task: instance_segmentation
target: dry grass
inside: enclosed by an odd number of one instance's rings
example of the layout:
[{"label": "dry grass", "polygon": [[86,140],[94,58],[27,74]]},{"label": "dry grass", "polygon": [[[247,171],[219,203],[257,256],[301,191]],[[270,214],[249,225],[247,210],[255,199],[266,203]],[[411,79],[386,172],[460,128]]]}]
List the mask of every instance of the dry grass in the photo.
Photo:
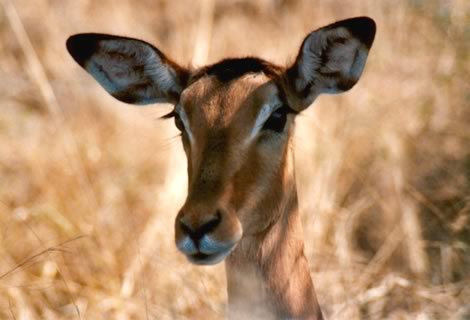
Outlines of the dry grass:
[{"label": "dry grass", "polygon": [[255,54],[281,63],[293,58],[305,33],[334,20],[359,15],[370,15],[378,22],[378,34],[365,72],[358,86],[345,96],[324,96],[298,120],[296,156],[300,203],[306,228],[305,241],[320,302],[330,319],[468,319],[470,315],[470,31],[470,6],[468,1],[407,0],[389,1],[287,1],[277,0],[239,1],[61,0],[3,0],[0,15],[0,319],[222,319],[226,300],[223,266],[193,267],[178,254],[173,243],[173,219],[185,196],[185,159],[172,124],[154,119],[170,109],[168,105],[135,110],[112,99],[68,57],[64,44],[69,34],[90,31],[127,35],[152,41],[182,64],[212,62],[226,56]]}]

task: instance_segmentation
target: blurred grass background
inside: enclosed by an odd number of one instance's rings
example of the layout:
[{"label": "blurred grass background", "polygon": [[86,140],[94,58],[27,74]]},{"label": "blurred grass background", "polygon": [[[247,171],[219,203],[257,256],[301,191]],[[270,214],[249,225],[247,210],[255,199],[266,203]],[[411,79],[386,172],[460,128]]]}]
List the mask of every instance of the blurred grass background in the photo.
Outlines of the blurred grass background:
[{"label": "blurred grass background", "polygon": [[202,1],[126,0],[1,0],[0,17],[0,319],[223,319],[226,299],[223,264],[212,267],[194,267],[184,260],[173,245],[173,219],[186,194],[186,160],[172,122],[156,119],[172,108],[168,104],[137,109],[114,100],[72,61],[65,49],[65,41],[70,34],[85,32],[109,33],[147,39],[182,65],[211,63],[227,56],[255,55],[283,64],[293,60],[306,33],[340,19],[367,14],[375,19],[379,28],[363,77],[352,91],[340,96],[323,96],[297,120],[296,163],[300,205],[304,221],[306,249],[318,295],[326,315],[334,319],[470,319],[470,2],[463,0],[399,0],[395,1],[283,0],[206,0]]}]

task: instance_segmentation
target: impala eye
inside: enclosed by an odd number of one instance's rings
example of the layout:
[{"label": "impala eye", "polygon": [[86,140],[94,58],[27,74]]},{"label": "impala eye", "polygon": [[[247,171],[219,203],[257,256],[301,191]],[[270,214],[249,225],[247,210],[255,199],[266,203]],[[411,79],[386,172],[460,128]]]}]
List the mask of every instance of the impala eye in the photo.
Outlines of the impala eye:
[{"label": "impala eye", "polygon": [[177,113],[175,113],[174,118],[175,125],[179,131],[184,132],[185,130],[184,125],[181,119]]},{"label": "impala eye", "polygon": [[169,113],[161,117],[161,119],[167,119],[174,118],[175,125],[179,131],[184,132],[185,130],[184,124],[183,123],[178,113],[173,110]]},{"label": "impala eye", "polygon": [[286,106],[282,106],[284,107],[279,108],[272,113],[268,119],[267,119],[262,128],[264,130],[271,130],[280,133],[283,131],[287,120],[287,114],[290,113],[290,109]]}]

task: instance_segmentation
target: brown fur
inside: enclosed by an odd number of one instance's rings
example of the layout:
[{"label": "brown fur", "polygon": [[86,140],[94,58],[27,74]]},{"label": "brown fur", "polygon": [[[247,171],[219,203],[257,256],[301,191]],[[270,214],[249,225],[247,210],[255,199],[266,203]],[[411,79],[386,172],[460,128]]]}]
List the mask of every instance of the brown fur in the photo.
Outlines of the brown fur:
[{"label": "brown fur", "polygon": [[144,41],[108,35],[84,34],[72,36],[67,41],[67,48],[76,61],[89,72],[114,96],[122,101],[139,104],[158,102],[177,103],[175,110],[170,115],[175,117],[176,125],[182,132],[182,139],[188,162],[188,196],[175,221],[175,235],[177,247],[193,262],[203,264],[215,263],[227,257],[226,266],[229,300],[229,316],[234,319],[322,319],[305,255],[297,199],[291,142],[295,114],[305,109],[322,93],[339,93],[350,89],[359,79],[375,35],[375,22],[366,16],[337,22],[313,32],[306,37],[294,64],[286,69],[257,58],[226,59],[192,72],[177,65],[156,48]]},{"label": "brown fur", "polygon": [[289,116],[287,127],[282,134],[266,132],[247,145],[243,143],[253,126],[262,104],[274,96],[280,96],[284,89],[278,82],[263,74],[248,74],[230,83],[218,81],[217,77],[207,76],[198,80],[184,92],[180,104],[187,113],[195,139],[193,145],[183,136],[185,150],[188,157],[189,183],[188,198],[180,213],[191,217],[192,223],[197,225],[208,219],[203,216],[212,214],[216,208],[223,208],[225,215],[219,228],[214,231],[214,237],[219,241],[231,241],[232,235],[243,231],[243,237],[226,261],[230,317],[234,319],[285,318],[308,319],[321,319],[321,312],[317,301],[304,252],[294,175],[291,144],[294,116]]}]

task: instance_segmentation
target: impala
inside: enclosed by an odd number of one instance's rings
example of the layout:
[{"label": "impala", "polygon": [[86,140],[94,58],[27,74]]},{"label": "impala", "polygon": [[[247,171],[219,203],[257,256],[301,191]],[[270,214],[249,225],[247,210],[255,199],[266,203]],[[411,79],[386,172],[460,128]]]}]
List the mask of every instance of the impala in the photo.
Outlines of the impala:
[{"label": "impala", "polygon": [[305,254],[295,181],[292,139],[296,115],[309,107],[320,93],[341,93],[353,87],[360,77],[375,36],[376,27],[372,18],[358,17],[337,22],[314,31],[306,36],[293,65],[284,68],[254,57],[226,59],[214,64],[196,69],[182,67],[171,60],[158,49],[147,42],[135,39],[103,34],[80,34],[72,36],[67,40],[67,48],[74,60],[96,79],[110,94],[122,102],[141,105],[162,102],[173,104],[175,109],[164,118],[173,118],[179,130],[187,159],[188,185],[187,197],[175,220],[175,238],[177,247],[193,264],[208,265],[225,260],[228,294],[228,317],[234,319],[322,319],[322,312],[318,303]]}]

